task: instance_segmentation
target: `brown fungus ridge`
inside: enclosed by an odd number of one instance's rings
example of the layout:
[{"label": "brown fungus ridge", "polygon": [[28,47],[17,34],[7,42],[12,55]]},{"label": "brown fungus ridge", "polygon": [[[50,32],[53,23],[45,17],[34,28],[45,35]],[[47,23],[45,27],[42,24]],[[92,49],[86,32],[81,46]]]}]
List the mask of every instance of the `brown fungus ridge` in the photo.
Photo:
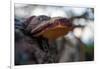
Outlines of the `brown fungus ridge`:
[{"label": "brown fungus ridge", "polygon": [[[73,25],[70,19],[69,19],[62,17],[57,17],[47,18],[47,19],[45,18],[49,16],[45,16],[44,20],[40,21],[39,22],[37,18],[39,17],[39,16],[35,18],[31,21],[31,24],[30,22],[27,28],[31,28],[31,34],[35,37],[43,36],[44,37],[48,39],[49,40],[53,40],[57,39],[57,38],[68,34],[68,32],[72,30],[73,26]],[[35,27],[35,28],[32,27],[36,26]],[[41,18],[42,20],[42,17]],[[38,25],[35,25],[36,24]]]}]

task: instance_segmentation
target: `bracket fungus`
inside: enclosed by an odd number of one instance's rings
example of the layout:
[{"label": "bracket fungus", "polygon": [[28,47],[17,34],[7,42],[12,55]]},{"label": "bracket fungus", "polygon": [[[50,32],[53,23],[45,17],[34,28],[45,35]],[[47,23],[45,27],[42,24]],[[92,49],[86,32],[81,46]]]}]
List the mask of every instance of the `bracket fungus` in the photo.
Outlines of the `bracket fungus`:
[{"label": "bracket fungus", "polygon": [[27,19],[31,21],[26,21],[27,24],[25,25],[27,25],[25,30],[30,31],[30,32],[32,35],[32,36],[36,37],[41,36],[48,39],[49,40],[53,40],[57,39],[57,38],[65,35],[69,33],[68,32],[72,30],[73,26],[73,25],[70,19],[69,19],[62,17],[51,17],[53,18],[43,15],[39,16],[34,16],[33,18]]}]

